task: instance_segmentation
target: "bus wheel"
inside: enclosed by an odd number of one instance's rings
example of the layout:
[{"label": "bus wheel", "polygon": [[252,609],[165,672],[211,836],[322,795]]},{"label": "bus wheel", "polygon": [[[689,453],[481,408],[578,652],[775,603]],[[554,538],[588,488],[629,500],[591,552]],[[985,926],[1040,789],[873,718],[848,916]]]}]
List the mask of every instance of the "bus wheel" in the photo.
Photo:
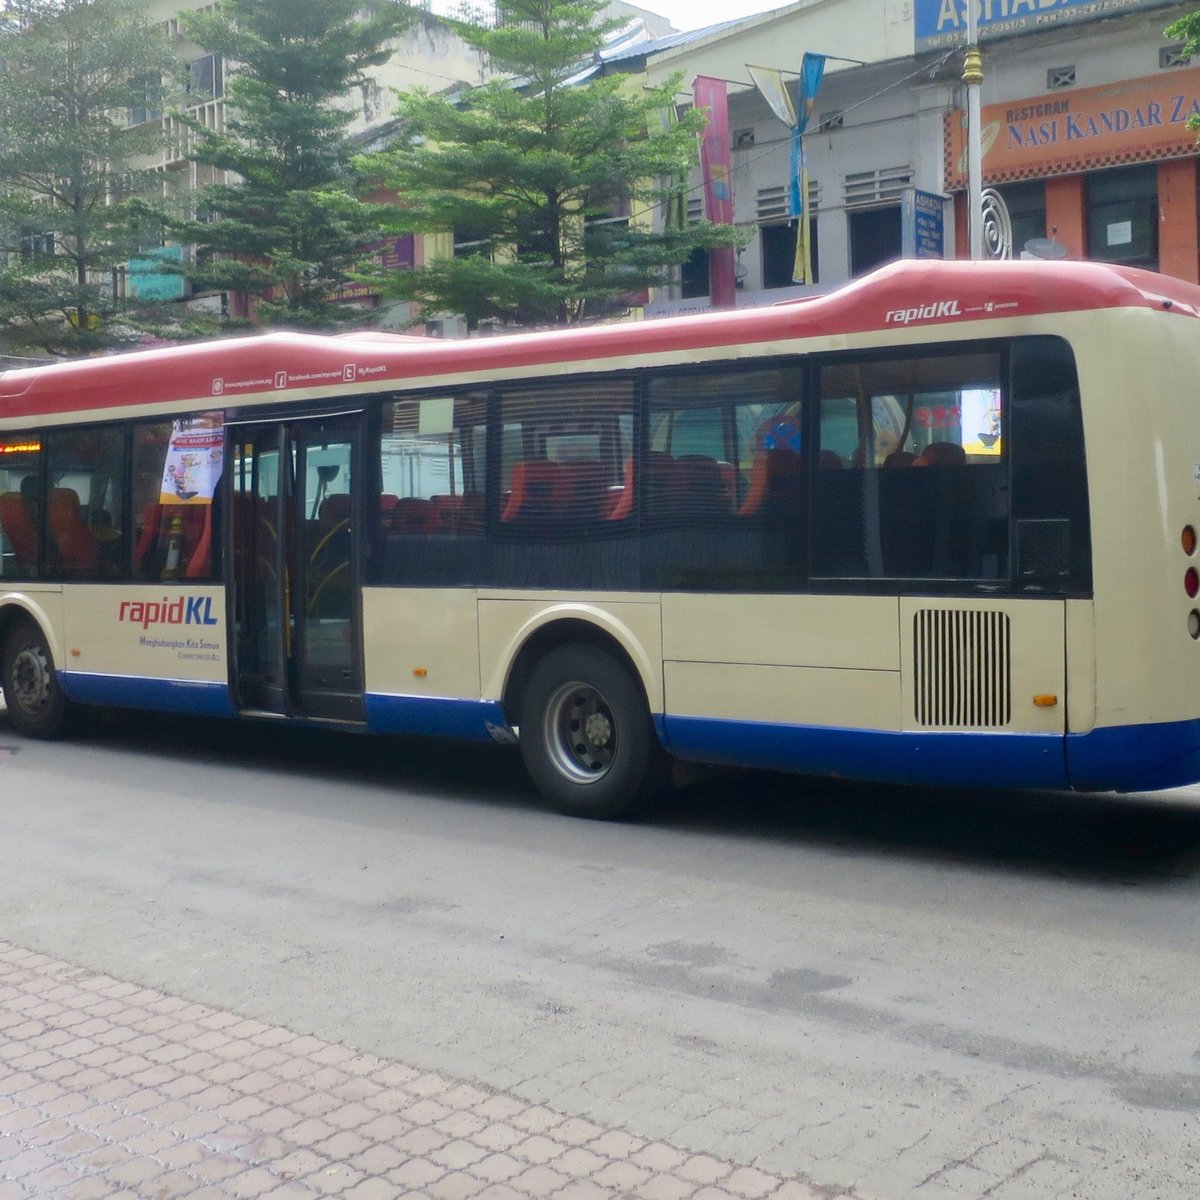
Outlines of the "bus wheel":
[{"label": "bus wheel", "polygon": [[10,632],[5,640],[0,658],[0,677],[10,722],[19,733],[32,738],[51,739],[61,736],[66,730],[71,706],[60,688],[46,640],[38,626],[28,621],[20,621]]},{"label": "bus wheel", "polygon": [[526,768],[536,786],[557,809],[570,815],[604,820],[629,815],[648,801],[663,786],[668,774],[666,757],[657,740],[642,694],[628,672],[605,651],[589,645],[567,645],[551,651],[534,668],[525,690],[520,723],[520,745]]}]

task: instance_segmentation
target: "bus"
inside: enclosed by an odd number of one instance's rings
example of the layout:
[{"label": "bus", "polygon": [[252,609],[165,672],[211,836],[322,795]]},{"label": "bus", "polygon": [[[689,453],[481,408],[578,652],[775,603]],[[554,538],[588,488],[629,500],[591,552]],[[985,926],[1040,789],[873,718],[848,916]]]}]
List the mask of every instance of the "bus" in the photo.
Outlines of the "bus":
[{"label": "bus", "polygon": [[1200,403],[1200,286],[1103,263],[902,261],[822,296],[756,309],[449,342],[405,335],[276,333],[19,370],[0,374],[0,675],[10,724],[24,736],[58,737],[82,706],[97,705],[516,744],[535,785],[558,810],[594,818],[629,814],[670,781],[673,764],[713,764],[890,783],[1118,792],[1167,788],[1200,780]]}]

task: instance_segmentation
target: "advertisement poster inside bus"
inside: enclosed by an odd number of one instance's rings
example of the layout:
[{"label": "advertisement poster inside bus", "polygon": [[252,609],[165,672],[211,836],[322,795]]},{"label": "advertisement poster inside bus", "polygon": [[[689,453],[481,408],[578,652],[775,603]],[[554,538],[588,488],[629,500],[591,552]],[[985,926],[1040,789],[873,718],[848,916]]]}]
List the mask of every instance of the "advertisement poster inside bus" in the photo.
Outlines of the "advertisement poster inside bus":
[{"label": "advertisement poster inside bus", "polygon": [[223,451],[223,414],[217,411],[174,421],[163,470],[160,499],[161,504],[210,504],[222,471]]}]

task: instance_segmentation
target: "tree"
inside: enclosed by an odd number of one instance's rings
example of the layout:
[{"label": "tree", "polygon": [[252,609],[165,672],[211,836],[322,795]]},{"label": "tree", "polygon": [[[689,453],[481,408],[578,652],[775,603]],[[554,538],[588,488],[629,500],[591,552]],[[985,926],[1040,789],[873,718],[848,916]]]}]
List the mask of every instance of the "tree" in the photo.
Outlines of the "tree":
[{"label": "tree", "polygon": [[226,0],[219,7],[185,17],[188,33],[199,45],[237,64],[225,91],[225,129],[219,132],[185,117],[195,139],[189,157],[236,178],[204,188],[196,201],[196,220],[172,222],[173,232],[196,245],[198,266],[187,274],[198,287],[246,293],[255,298],[255,317],[262,323],[321,328],[355,316],[330,301],[380,234],[379,206],[360,204],[347,131],[355,116],[347,95],[365,80],[365,72],[389,58],[385,42],[411,21],[412,11],[400,0],[300,0]]},{"label": "tree", "polygon": [[496,28],[457,25],[465,41],[488,55],[493,69],[509,77],[454,96],[415,90],[398,95],[399,140],[368,164],[401,197],[395,228],[411,233],[453,232],[471,251],[390,276],[389,292],[432,311],[462,314],[472,326],[484,318],[526,325],[568,324],[627,309],[636,293],[665,280],[672,266],[685,262],[694,250],[740,241],[733,228],[676,221],[655,232],[647,218],[657,206],[676,207],[705,117],[693,110],[673,120],[678,79],[651,90],[629,75],[586,74],[615,23],[598,21],[603,0],[498,0]]},{"label": "tree", "polygon": [[116,319],[122,308],[113,288],[113,271],[138,252],[139,228],[134,200],[156,177],[138,165],[163,144],[162,124],[156,120],[130,126],[130,110],[161,110],[163,83],[172,63],[165,30],[148,22],[144,0],[10,0],[0,18],[0,340],[12,351],[37,350],[56,356],[86,354],[121,344],[133,334]]},{"label": "tree", "polygon": [[[1190,58],[1200,53],[1200,10],[1181,16],[1164,30],[1164,37],[1183,41],[1182,53]],[[1200,132],[1200,116],[1194,113],[1187,118],[1187,128]]]}]

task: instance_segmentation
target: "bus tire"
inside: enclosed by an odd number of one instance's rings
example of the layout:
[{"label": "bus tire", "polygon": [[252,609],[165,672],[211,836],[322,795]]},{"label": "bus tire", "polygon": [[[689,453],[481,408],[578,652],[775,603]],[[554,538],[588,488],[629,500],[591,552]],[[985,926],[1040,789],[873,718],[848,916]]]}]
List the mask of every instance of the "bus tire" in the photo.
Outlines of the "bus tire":
[{"label": "bus tire", "polygon": [[522,757],[533,782],[554,807],[565,814],[594,819],[610,819],[627,816],[644,806],[665,784],[668,777],[667,758],[658,741],[641,690],[628,671],[608,653],[593,645],[573,644],[551,650],[535,665],[524,690],[519,728]]},{"label": "bus tire", "polygon": [[39,627],[31,621],[21,620],[9,631],[0,654],[0,678],[10,723],[23,736],[41,739],[53,739],[63,736],[67,731],[72,707],[60,687],[47,641]]}]

